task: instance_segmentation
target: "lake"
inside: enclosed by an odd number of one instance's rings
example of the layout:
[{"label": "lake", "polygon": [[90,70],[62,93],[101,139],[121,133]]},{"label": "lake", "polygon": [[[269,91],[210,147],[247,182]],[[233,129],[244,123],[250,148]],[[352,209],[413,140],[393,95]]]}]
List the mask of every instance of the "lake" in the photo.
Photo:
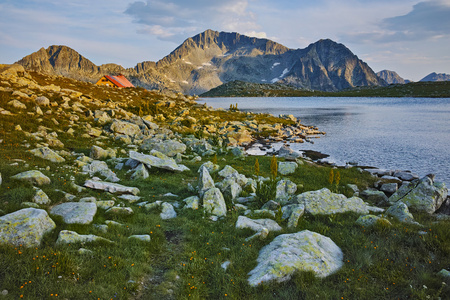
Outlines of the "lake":
[{"label": "lake", "polygon": [[436,174],[436,180],[445,182],[448,187],[450,183],[450,98],[353,98],[309,97],[301,98],[287,97],[285,98],[200,98],[197,102],[204,103],[215,108],[229,108],[230,104],[238,104],[238,108],[242,111],[269,113],[274,115],[285,114],[291,114],[300,119],[302,124],[317,126],[321,131],[325,131],[326,135],[316,139],[312,139],[315,143],[290,144],[291,148],[298,151],[307,150],[313,150],[330,155],[329,160],[339,165],[344,165],[348,162],[356,162],[360,165],[397,170],[410,170],[422,176],[431,173]]}]

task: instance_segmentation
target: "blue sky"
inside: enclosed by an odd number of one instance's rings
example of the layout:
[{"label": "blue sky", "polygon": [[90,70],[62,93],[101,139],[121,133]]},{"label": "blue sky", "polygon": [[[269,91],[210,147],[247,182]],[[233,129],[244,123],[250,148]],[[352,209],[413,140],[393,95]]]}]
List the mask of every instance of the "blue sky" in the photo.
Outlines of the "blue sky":
[{"label": "blue sky", "polygon": [[33,52],[51,45],[65,45],[74,49],[97,65],[114,62],[126,67],[133,67],[141,61],[156,61],[168,54],[186,39],[208,29],[233,32],[271,39],[291,48],[303,48],[322,38],[329,38],[345,45],[376,71],[387,69],[397,71],[404,79],[419,80],[431,72],[450,73],[450,0],[311,0],[290,1],[286,0],[139,0],[0,0],[0,63],[12,63]]}]

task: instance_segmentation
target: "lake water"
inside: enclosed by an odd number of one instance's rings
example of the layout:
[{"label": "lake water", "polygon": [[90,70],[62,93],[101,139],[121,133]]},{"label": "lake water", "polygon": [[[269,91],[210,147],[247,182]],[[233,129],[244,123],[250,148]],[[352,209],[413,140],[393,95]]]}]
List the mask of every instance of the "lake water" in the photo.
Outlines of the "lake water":
[{"label": "lake water", "polygon": [[317,139],[313,139],[314,143],[290,144],[291,148],[295,150],[314,150],[330,155],[329,160],[343,166],[348,162],[356,162],[360,165],[389,169],[410,170],[422,176],[431,173],[436,174],[436,180],[445,182],[450,187],[450,99],[406,98],[339,98],[317,97],[295,98],[288,98],[210,98],[198,99],[198,103],[204,103],[215,108],[229,108],[230,104],[238,104],[238,108],[243,111],[270,113],[274,115],[285,114],[291,114],[300,119],[302,124],[317,126],[321,131],[325,131],[326,135]]}]

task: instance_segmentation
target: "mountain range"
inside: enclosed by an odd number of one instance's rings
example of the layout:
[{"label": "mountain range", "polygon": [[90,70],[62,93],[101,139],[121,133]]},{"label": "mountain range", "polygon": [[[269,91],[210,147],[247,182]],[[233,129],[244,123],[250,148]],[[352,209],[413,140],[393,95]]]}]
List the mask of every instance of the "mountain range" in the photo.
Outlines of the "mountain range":
[{"label": "mountain range", "polygon": [[245,36],[238,33],[218,32],[210,29],[186,40],[167,56],[157,62],[146,61],[139,63],[133,68],[125,68],[116,64],[96,65],[73,49],[65,46],[51,46],[46,49],[42,48],[36,52],[25,57],[18,62],[28,70],[41,72],[47,74],[60,75],[84,81],[96,82],[102,75],[123,73],[135,86],[141,86],[148,89],[168,89],[189,94],[200,94],[225,83],[237,80],[255,83],[280,83],[307,90],[337,91],[358,86],[387,86],[386,81],[377,76],[373,70],[342,44],[326,39],[320,40],[303,49],[291,49],[271,40]]},{"label": "mountain range", "polygon": [[421,82],[438,81],[450,81],[450,76],[449,74],[441,73],[435,73],[433,72],[422,79],[420,80]]}]

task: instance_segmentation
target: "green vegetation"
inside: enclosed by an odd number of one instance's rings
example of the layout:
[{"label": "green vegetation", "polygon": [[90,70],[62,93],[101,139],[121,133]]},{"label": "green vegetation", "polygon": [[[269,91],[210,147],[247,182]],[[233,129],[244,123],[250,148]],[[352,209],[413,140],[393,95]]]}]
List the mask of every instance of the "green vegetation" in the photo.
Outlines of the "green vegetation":
[{"label": "green vegetation", "polygon": [[234,81],[222,85],[207,92],[201,95],[203,97],[413,97],[436,98],[446,98],[450,97],[450,82],[416,82],[405,84],[394,84],[384,87],[357,87],[336,92],[326,92],[298,89],[289,85],[279,84],[268,84],[250,83],[239,81]]},{"label": "green vegetation", "polygon": [[[352,213],[324,216],[303,215],[296,228],[288,228],[278,212],[275,218],[284,229],[278,233],[271,232],[265,240],[245,241],[254,231],[234,228],[239,214],[236,206],[231,204],[226,216],[213,223],[201,210],[183,209],[183,199],[198,194],[188,189],[188,184],[196,185],[199,166],[209,159],[220,166],[230,165],[248,178],[260,176],[272,179],[256,188],[257,201],[249,205],[249,209],[257,209],[274,195],[276,180],[280,179],[276,157],[252,157],[236,158],[224,151],[217,151],[217,155],[198,161],[182,160],[191,171],[178,173],[152,168],[148,179],[132,180],[127,168],[115,171],[123,185],[139,187],[142,200],[151,203],[159,200],[179,203],[176,219],[162,220],[158,209],[147,211],[144,207],[121,200],[109,193],[91,190],[86,190],[77,196],[92,196],[100,200],[112,200],[133,208],[133,216],[109,216],[99,209],[92,224],[104,224],[106,220],[115,220],[124,226],[109,225],[106,233],[90,225],[68,225],[56,220],[57,228],[44,237],[41,247],[29,248],[0,245],[0,292],[8,290],[5,299],[126,299],[362,299],[444,299],[450,295],[450,282],[436,275],[441,269],[450,267],[450,221],[437,222],[427,214],[415,213],[416,220],[425,226],[405,225],[392,219],[393,227],[381,222],[370,229],[354,224],[359,215]],[[85,136],[86,128],[71,123],[69,118],[58,119],[59,126],[52,121],[52,115],[31,118],[6,104],[11,98],[11,92],[0,92],[0,106],[18,114],[12,116],[0,115],[0,171],[2,178],[0,189],[0,215],[22,209],[24,202],[30,202],[35,192],[30,184],[12,180],[11,176],[25,170],[38,169],[51,178],[52,183],[42,188],[52,201],[51,205],[41,207],[49,211],[54,205],[67,201],[63,192],[78,193],[72,184],[83,185],[88,176],[81,173],[75,162],[76,156],[67,155],[65,164],[57,164],[35,157],[28,151],[44,141],[28,137],[24,132],[37,132],[40,126],[48,127],[47,132],[56,132],[66,151],[89,155],[91,146],[97,144],[104,148],[128,149],[126,143],[110,138],[96,138]],[[307,229],[325,235],[333,240],[344,252],[344,267],[325,279],[316,278],[312,272],[298,272],[287,282],[279,283],[273,282],[253,288],[247,284],[248,273],[255,267],[259,251],[278,235]],[[165,104],[164,96],[141,89],[113,90],[59,77],[47,77],[33,73],[33,77],[41,84],[53,84],[79,91],[92,98],[115,104],[136,114],[162,114],[160,126],[166,126],[183,135],[201,131],[199,127],[187,128],[172,124],[176,114],[186,106],[191,108],[191,115],[204,125],[211,120],[246,120],[249,116],[243,112],[211,111],[205,112],[188,101],[179,101],[177,111]],[[298,193],[326,188],[351,196],[346,184],[356,184],[361,190],[373,186],[375,179],[367,173],[361,173],[357,168],[337,169],[303,160],[294,174],[283,177],[297,184]],[[58,247],[54,244],[59,232],[64,229],[73,230],[81,234],[94,234],[115,241],[112,245],[101,243],[74,244]],[[267,115],[250,115],[261,123],[290,122]],[[150,234],[151,243],[143,243],[127,240],[133,234]],[[92,122],[80,113],[78,123]],[[46,95],[61,106],[61,97],[54,96]],[[110,168],[114,171],[115,160],[105,160]],[[80,247],[91,250],[89,254],[79,254]],[[179,197],[169,198],[162,195],[171,192]],[[218,173],[212,173],[215,182],[221,181]],[[227,261],[231,262],[226,271],[221,265]],[[127,157],[127,151],[119,152],[118,157]],[[23,131],[15,131],[15,125],[21,125]],[[66,133],[69,128],[76,130],[73,135]]]}]

